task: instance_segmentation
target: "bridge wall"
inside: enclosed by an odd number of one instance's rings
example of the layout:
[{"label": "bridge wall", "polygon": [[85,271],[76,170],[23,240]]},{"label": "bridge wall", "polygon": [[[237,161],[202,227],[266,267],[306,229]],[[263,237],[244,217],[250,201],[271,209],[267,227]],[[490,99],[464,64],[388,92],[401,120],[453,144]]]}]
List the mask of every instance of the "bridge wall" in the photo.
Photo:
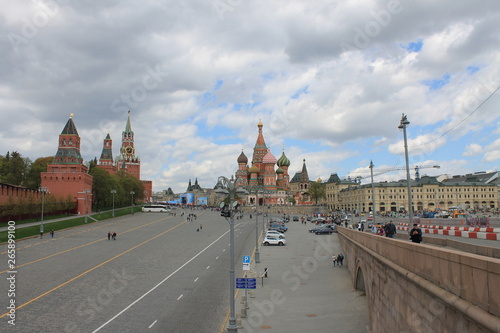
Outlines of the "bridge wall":
[{"label": "bridge wall", "polygon": [[365,289],[369,308],[371,332],[500,332],[500,260],[448,249],[443,249],[424,244],[415,244],[405,240],[392,239],[345,228],[339,228],[339,238],[346,255],[346,261],[352,277],[354,289]]}]

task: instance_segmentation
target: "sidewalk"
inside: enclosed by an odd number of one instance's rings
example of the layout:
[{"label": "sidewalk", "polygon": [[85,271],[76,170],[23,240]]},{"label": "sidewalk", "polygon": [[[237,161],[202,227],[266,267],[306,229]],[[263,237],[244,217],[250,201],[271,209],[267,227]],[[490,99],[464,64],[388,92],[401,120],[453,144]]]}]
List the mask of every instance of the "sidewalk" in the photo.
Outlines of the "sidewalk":
[{"label": "sidewalk", "polygon": [[[286,234],[287,246],[260,246],[260,264],[252,264],[248,277],[257,277],[257,289],[248,289],[248,307],[245,319],[241,318],[244,313],[244,305],[241,301],[245,293],[245,289],[239,289],[236,304],[236,313],[240,327],[239,332],[251,333],[256,332],[298,332],[367,332],[368,318],[367,300],[363,293],[352,289],[351,277],[347,269],[345,259],[343,267],[333,267],[332,256],[342,252],[337,234],[327,235],[316,235],[308,232],[312,224],[302,224],[298,222],[289,222],[289,230]],[[260,278],[266,267],[268,271],[268,278]]]}]

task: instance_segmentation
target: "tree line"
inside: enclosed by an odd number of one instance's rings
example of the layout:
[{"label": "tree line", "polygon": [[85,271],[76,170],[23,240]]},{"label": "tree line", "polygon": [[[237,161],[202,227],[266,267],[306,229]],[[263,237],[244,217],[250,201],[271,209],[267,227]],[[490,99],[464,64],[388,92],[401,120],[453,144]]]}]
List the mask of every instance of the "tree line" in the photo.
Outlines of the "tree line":
[{"label": "tree line", "polygon": [[[89,174],[93,176],[92,199],[92,210],[97,211],[112,208],[114,202],[115,207],[127,206],[134,202],[142,200],[144,196],[144,187],[141,181],[125,171],[119,171],[114,175],[105,170],[97,168],[97,158],[87,163]],[[37,158],[33,163],[29,158],[23,157],[19,152],[15,151],[0,155],[0,183],[25,187],[30,189],[37,190],[41,187],[41,172],[47,171],[47,165],[53,162],[54,156]],[[34,198],[36,194],[32,193],[25,197],[14,198],[9,196],[6,203],[0,204],[0,219],[19,217],[41,216],[42,204],[42,197]],[[76,205],[75,199],[70,196],[64,198],[55,196],[50,193],[43,195],[44,203],[43,207],[44,215],[60,214],[65,212],[69,214],[75,211]],[[114,195],[111,190],[117,191]],[[129,194],[134,191],[134,195]]]}]

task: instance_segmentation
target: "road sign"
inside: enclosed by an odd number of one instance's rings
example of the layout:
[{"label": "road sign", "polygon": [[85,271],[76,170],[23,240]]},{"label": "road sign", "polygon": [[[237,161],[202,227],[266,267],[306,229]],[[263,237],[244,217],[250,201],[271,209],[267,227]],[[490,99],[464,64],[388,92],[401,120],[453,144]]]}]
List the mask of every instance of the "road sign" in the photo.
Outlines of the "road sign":
[{"label": "road sign", "polygon": [[248,263],[244,263],[243,266],[243,270],[246,271],[250,270],[250,264]]},{"label": "road sign", "polygon": [[256,289],[256,278],[237,278],[236,281],[236,288],[239,289]]},{"label": "road sign", "polygon": [[243,255],[245,256],[242,256],[242,263],[245,264],[249,264],[251,261],[251,257],[247,255]]}]

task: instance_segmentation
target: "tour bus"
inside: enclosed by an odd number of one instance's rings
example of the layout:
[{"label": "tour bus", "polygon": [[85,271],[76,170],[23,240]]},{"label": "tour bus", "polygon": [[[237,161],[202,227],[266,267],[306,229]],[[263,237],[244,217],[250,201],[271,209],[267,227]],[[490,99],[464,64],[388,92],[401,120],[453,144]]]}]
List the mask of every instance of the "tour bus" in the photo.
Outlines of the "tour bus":
[{"label": "tour bus", "polygon": [[142,211],[145,212],[166,212],[170,211],[170,208],[168,206],[164,205],[147,205],[142,207]]}]

